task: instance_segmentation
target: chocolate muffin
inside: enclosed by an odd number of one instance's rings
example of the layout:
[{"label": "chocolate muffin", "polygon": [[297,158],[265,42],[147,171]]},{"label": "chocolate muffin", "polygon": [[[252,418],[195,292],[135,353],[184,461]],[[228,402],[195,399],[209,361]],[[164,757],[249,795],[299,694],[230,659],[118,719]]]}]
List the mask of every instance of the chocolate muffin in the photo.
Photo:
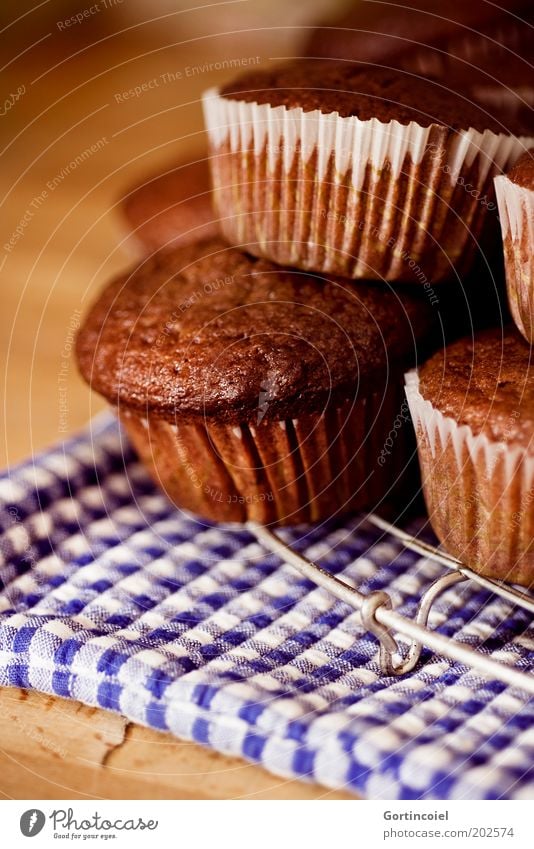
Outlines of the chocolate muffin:
[{"label": "chocolate muffin", "polygon": [[345,63],[294,62],[278,68],[245,74],[219,92],[209,91],[203,101],[210,142],[214,200],[224,235],[233,243],[282,264],[354,278],[368,278],[410,282],[436,281],[469,271],[493,195],[492,177],[520,155],[525,142],[512,137],[482,106],[434,81],[379,68],[365,69]]},{"label": "chocolate muffin", "polygon": [[519,119],[530,133],[534,132],[534,89],[532,75],[532,27],[534,23],[534,8],[528,0],[515,0],[504,9],[482,0],[467,4],[453,4],[440,0],[417,0],[408,7],[403,4],[369,4],[360,0],[355,7],[313,31],[304,48],[305,55],[317,58],[342,59],[365,64],[371,63],[440,79],[444,86],[458,90],[480,102],[491,112],[496,112],[503,121]]},{"label": "chocolate muffin", "polygon": [[424,493],[431,523],[438,537],[449,552],[476,571],[486,576],[529,586],[534,583],[534,368],[531,349],[511,325],[504,330],[493,329],[457,342],[437,353],[417,371],[407,375],[406,394],[416,430]]},{"label": "chocolate muffin", "polygon": [[451,61],[444,82],[455,90],[469,94],[490,113],[498,117],[504,125],[517,129],[519,124],[521,133],[531,135],[534,131],[534,70],[529,60],[512,54],[499,66],[495,68],[495,60],[489,58],[477,67],[473,67],[470,63],[456,62]]},{"label": "chocolate muffin", "polygon": [[405,289],[400,294],[372,282],[355,286],[346,280],[326,279],[280,268],[214,240],[159,253],[109,285],[90,309],[77,338],[77,356],[82,376],[114,405],[139,454],[170,498],[178,505],[213,520],[294,523],[320,520],[339,512],[377,504],[397,484],[414,448],[403,395],[402,369],[416,361],[431,338],[435,346],[440,311],[426,298]]},{"label": "chocolate muffin", "polygon": [[495,68],[499,66],[499,62],[510,57],[510,53],[530,52],[531,34],[528,24],[533,22],[533,9],[529,0],[510,0],[505,9],[484,0],[473,0],[469,3],[451,3],[446,0],[411,0],[409,6],[403,3],[369,3],[360,1],[336,18],[328,20],[313,30],[304,47],[304,54],[309,57],[380,63],[399,68],[414,67],[425,73],[446,73],[451,58],[457,58],[475,65],[491,56]]},{"label": "chocolate muffin", "polygon": [[534,344],[534,148],[525,153],[507,175],[498,176],[495,180],[495,185],[499,209],[504,249],[506,281],[510,311],[519,330],[530,344]]},{"label": "chocolate muffin", "polygon": [[182,159],[160,172],[151,176],[127,192],[120,204],[120,211],[131,237],[129,243],[134,254],[143,255],[162,248],[174,247],[217,236],[219,228],[212,206],[209,166],[205,157],[193,159]]}]

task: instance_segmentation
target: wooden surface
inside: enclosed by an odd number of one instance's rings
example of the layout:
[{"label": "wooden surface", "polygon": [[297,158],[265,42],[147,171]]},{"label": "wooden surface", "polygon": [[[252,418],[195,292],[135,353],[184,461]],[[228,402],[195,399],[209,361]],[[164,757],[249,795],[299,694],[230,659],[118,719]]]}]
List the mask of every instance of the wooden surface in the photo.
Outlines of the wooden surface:
[{"label": "wooden surface", "polygon": [[345,794],[326,790],[318,786],[283,780],[237,758],[226,757],[188,742],[127,722],[118,715],[94,709],[75,703],[17,689],[3,688],[0,692],[0,791],[3,798],[82,799],[191,799],[349,799]]},{"label": "wooden surface", "polygon": [[[14,95],[22,85],[26,91],[2,119],[4,146],[0,176],[2,203],[2,240],[0,248],[0,276],[2,288],[0,331],[6,364],[6,438],[2,445],[1,466],[16,462],[82,425],[104,405],[98,397],[90,394],[78,376],[68,345],[71,327],[106,281],[129,263],[117,202],[135,181],[186,152],[195,152],[203,142],[202,117],[199,99],[203,90],[221,78],[221,73],[207,72],[164,84],[161,77],[200,65],[205,57],[190,48],[155,48],[114,38],[112,50],[108,42],[76,49],[72,60],[50,50],[49,40],[7,69],[5,90]],[[121,103],[115,100],[133,87],[146,85],[157,79],[161,84]],[[70,165],[94,146],[98,148],[74,168]],[[58,378],[66,372],[66,381],[61,399]],[[4,246],[12,239],[16,241],[7,251]]]},{"label": "wooden surface", "polygon": [[[251,37],[202,38],[184,46],[175,30],[163,42],[161,26],[155,43],[131,38],[131,33],[91,34],[84,40],[79,33],[52,35],[30,51],[14,46],[4,78],[2,100],[12,103],[2,116],[2,165],[0,175],[2,216],[0,337],[5,357],[5,435],[1,448],[1,466],[12,465],[81,426],[104,405],[79,379],[71,353],[72,330],[91,299],[106,280],[129,263],[122,242],[124,235],[116,207],[117,200],[138,178],[203,143],[200,92],[229,75],[227,70],[201,69],[212,60],[276,55],[272,45]],[[0,690],[0,790],[5,798],[341,798],[315,786],[281,780],[261,769],[126,722],[121,717],[70,702],[12,689]],[[137,96],[117,100],[121,93],[154,80],[160,81]],[[96,150],[73,167],[69,163],[96,146]],[[164,76],[181,72],[175,81],[163,82]]]}]

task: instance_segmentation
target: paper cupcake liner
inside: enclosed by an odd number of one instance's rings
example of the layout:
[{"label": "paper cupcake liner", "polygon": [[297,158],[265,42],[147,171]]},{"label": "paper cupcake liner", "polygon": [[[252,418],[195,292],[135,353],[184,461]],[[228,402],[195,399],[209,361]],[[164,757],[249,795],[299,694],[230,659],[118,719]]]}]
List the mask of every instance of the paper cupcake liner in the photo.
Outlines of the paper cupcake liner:
[{"label": "paper cupcake liner", "polygon": [[454,134],[438,125],[387,123],[293,108],[235,101],[210,90],[204,95],[204,110],[210,144],[214,200],[224,235],[231,242],[278,263],[353,278],[379,278],[428,284],[450,276],[453,267],[463,273],[469,269],[493,193],[492,176],[512,163],[525,148],[525,140],[472,129]]},{"label": "paper cupcake liner", "polygon": [[424,494],[432,527],[443,545],[449,552],[475,571],[489,577],[528,586],[534,584],[534,456],[522,447],[492,441],[484,435],[475,435],[468,426],[460,425],[444,415],[422,396],[416,370],[406,374],[406,394],[416,433]]},{"label": "paper cupcake liner", "polygon": [[516,325],[529,344],[534,344],[534,191],[517,185],[505,176],[500,176],[495,179],[495,187],[501,224],[505,261],[506,281],[510,310]]},{"label": "paper cupcake liner", "polygon": [[312,415],[308,414],[292,419],[235,425],[214,423],[174,423],[149,415],[147,419],[130,409],[120,409],[121,420],[136,450],[158,484],[175,504],[210,520],[229,522],[252,520],[264,523],[294,524],[319,521],[338,513],[374,506],[391,492],[405,491],[415,482],[417,471],[410,459],[415,456],[415,446],[406,403],[400,385],[379,396],[375,395]]}]

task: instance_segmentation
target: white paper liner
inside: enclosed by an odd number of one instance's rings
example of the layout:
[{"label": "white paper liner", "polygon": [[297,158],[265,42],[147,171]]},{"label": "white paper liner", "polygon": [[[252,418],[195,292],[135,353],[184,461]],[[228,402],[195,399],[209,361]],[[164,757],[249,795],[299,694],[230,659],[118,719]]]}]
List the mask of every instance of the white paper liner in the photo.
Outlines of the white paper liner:
[{"label": "white paper liner", "polygon": [[[435,280],[451,274],[451,264],[457,267],[478,236],[489,200],[484,204],[484,190],[491,192],[489,177],[511,165],[533,140],[471,129],[453,135],[437,123],[424,128],[413,121],[407,126],[393,120],[388,123],[313,111],[234,100],[221,96],[212,88],[203,97],[204,114],[212,153],[211,163],[216,205],[222,220],[221,225],[227,238],[273,260],[319,271],[329,271],[351,277],[380,277],[421,281],[423,276]],[[278,204],[287,203],[278,211],[270,201],[262,207],[251,184],[283,180],[295,166],[296,158],[301,164],[298,174],[281,186]],[[408,155],[412,161],[403,209],[397,210],[394,192]],[[311,198],[300,170],[316,155]],[[373,197],[373,186],[387,174],[388,187],[382,196]],[[460,176],[476,170],[475,182],[458,190]],[[233,163],[218,162],[217,151],[229,151]],[[357,257],[351,255],[356,230],[361,230]],[[370,263],[378,248],[384,255],[374,270]],[[319,187],[324,179],[328,184],[327,202]],[[256,167],[247,165],[249,152],[257,158]],[[371,186],[362,191],[371,164]],[[420,172],[416,170],[424,162],[424,184]],[[259,163],[266,153],[266,171]],[[294,207],[294,215],[287,212],[287,205]],[[350,171],[350,186],[345,182]]]},{"label": "white paper liner", "polygon": [[503,239],[507,289],[510,309],[517,327],[530,344],[534,344],[534,191],[516,184],[506,176],[502,175],[494,179]]},{"label": "white paper liner", "polygon": [[435,408],[420,392],[418,373],[414,370],[405,375],[405,391],[416,434],[425,496],[431,523],[438,536],[448,550],[476,571],[495,577],[528,585],[534,581],[534,443],[527,448],[493,441],[484,434],[474,434],[469,426],[461,425]]},{"label": "white paper liner", "polygon": [[230,140],[232,152],[247,150],[253,141],[254,151],[258,156],[267,146],[269,168],[273,171],[282,141],[284,142],[284,166],[287,173],[290,169],[296,144],[300,142],[303,159],[308,161],[317,147],[318,153],[318,178],[323,180],[331,154],[335,156],[336,170],[343,175],[352,164],[352,185],[360,190],[364,177],[366,165],[370,161],[375,168],[380,168],[389,156],[393,176],[398,178],[406,153],[410,153],[415,164],[420,162],[429,141],[431,127],[424,128],[413,122],[406,126],[394,121],[383,123],[376,119],[362,121],[356,117],[341,118],[337,112],[327,114],[317,110],[305,112],[302,108],[272,107],[268,104],[233,100],[220,96],[216,89],[210,89],[203,96],[204,117],[210,139],[215,148]]},{"label": "white paper liner", "polygon": [[[414,122],[404,125],[395,120],[385,123],[377,119],[361,120],[355,116],[341,117],[337,112],[327,113],[316,110],[306,112],[300,107],[273,106],[221,97],[215,87],[204,92],[203,103],[205,123],[212,144],[217,148],[229,139],[233,153],[247,150],[253,141],[255,154],[260,154],[267,144],[269,166],[273,171],[282,140],[284,141],[284,167],[289,172],[296,143],[300,142],[303,158],[307,162],[317,147],[318,153],[318,178],[323,180],[330,157],[334,155],[337,173],[344,174],[352,165],[352,184],[357,189],[361,188],[367,163],[380,170],[388,159],[394,178],[399,177],[406,153],[410,153],[413,163],[419,164],[428,145],[432,129],[441,129],[440,125],[434,123],[425,128]],[[515,160],[533,140],[527,137],[515,138],[507,134],[497,134],[489,130],[481,132],[471,128],[458,132],[445,164],[450,168],[450,181],[455,182],[464,163],[471,165],[477,155],[483,164],[483,179],[493,163],[501,171],[511,159]]]}]

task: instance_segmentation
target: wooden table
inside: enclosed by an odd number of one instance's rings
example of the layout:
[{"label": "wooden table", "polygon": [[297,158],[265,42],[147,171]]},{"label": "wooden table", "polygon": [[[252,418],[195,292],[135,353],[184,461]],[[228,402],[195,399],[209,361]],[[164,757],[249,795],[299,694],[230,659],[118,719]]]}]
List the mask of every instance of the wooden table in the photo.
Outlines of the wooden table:
[{"label": "wooden table", "polygon": [[[5,78],[10,105],[2,119],[2,217],[0,338],[5,349],[5,439],[2,443],[2,466],[13,464],[80,427],[104,405],[79,379],[70,351],[71,329],[103,283],[127,264],[116,203],[123,192],[139,177],[202,143],[201,92],[229,75],[227,70],[201,69],[209,60],[272,55],[272,45],[255,40],[205,39],[181,47],[174,32],[167,43],[136,40],[128,33],[75,42],[72,33],[54,33],[25,54],[15,44]],[[119,716],[71,702],[13,689],[0,690],[0,792],[8,798],[346,798],[315,786],[279,779],[262,769],[127,722]],[[137,85],[141,94],[122,96]]]},{"label": "wooden table", "polygon": [[131,723],[116,714],[91,708],[78,703],[13,688],[1,688],[0,693],[0,789],[3,798],[82,799],[348,799],[347,794],[325,790],[317,785],[284,780],[238,758],[224,756],[190,742]]}]

